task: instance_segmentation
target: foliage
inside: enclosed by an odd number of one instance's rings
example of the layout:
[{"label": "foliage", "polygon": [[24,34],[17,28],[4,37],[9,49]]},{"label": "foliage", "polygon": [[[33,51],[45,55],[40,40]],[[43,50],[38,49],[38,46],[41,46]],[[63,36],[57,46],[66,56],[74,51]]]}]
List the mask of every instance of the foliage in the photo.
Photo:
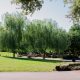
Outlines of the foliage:
[{"label": "foliage", "polygon": [[7,48],[7,50],[12,52],[15,53],[18,48],[19,51],[21,44],[22,38],[22,34],[24,27],[25,22],[22,15],[21,14],[17,14],[13,15],[6,13],[4,19],[4,26],[5,30],[3,31],[1,37],[2,35],[1,39],[2,47]]},{"label": "foliage", "polygon": [[19,14],[7,14],[9,13],[5,14],[4,21],[4,28],[1,29],[0,41],[1,43],[1,49],[8,51],[10,51],[14,53],[25,53],[29,52],[36,53],[36,52],[42,54],[43,54],[43,58],[45,58],[45,54],[48,53],[55,53],[55,52],[59,53],[63,53],[67,48],[69,44],[69,40],[68,35],[66,31],[60,28],[58,28],[57,23],[55,21],[49,20],[34,20],[30,22],[30,21],[24,19],[23,15]]},{"label": "foliage", "polygon": [[[21,4],[21,8],[23,9],[24,13],[29,14],[29,13],[33,13],[34,11],[39,10],[41,9],[42,5],[44,2],[44,0],[13,0],[11,1],[15,3],[18,4],[16,5]],[[79,21],[80,19],[80,0],[63,0],[65,4],[66,3],[69,4],[70,8],[70,14],[67,16],[70,17],[75,23],[75,21]]]},{"label": "foliage", "polygon": [[41,21],[39,20],[35,20],[37,21],[32,21],[28,26],[26,30],[26,38],[29,45],[29,50],[31,50],[31,52],[45,53],[49,52],[47,53],[54,52],[59,52],[57,51],[62,52],[67,49],[69,40],[68,37],[67,33],[63,30],[58,28],[56,24],[54,24],[56,23],[52,21],[52,22],[48,20]]},{"label": "foliage", "polygon": [[56,45],[55,43],[55,48],[59,54],[60,53],[62,52],[63,53],[68,47],[70,43],[68,33],[65,31],[61,29],[58,29],[56,36],[56,41],[55,39]]},{"label": "foliage", "polygon": [[69,47],[72,53],[79,53],[80,51],[80,25],[76,24],[72,26],[69,32],[70,38],[71,38],[70,41],[71,39],[71,43],[70,47]]},{"label": "foliage", "polygon": [[18,4],[16,5],[21,4],[21,8],[22,8],[24,13],[27,14],[32,13],[36,10],[40,10],[41,6],[42,8],[43,0],[13,0],[11,1],[15,3]]},{"label": "foliage", "polygon": [[69,17],[71,17],[74,22],[78,21],[79,23],[80,19],[80,0],[63,0],[66,2],[64,3],[70,4],[70,13]]}]

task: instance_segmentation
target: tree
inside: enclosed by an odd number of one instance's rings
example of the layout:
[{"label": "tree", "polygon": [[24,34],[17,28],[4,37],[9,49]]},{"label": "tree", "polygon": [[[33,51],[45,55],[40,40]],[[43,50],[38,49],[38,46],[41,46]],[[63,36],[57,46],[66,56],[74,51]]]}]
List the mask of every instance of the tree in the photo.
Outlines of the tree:
[{"label": "tree", "polygon": [[43,0],[13,0],[11,1],[15,3],[18,4],[16,5],[21,4],[21,8],[22,8],[24,13],[27,14],[32,13],[36,10],[40,10],[42,6],[43,2]]},{"label": "tree", "polygon": [[[27,41],[29,45],[29,50],[30,52],[42,52],[43,53],[44,50],[44,47],[45,47],[45,41],[44,41],[44,37],[45,35],[43,35],[44,34],[44,31],[43,30],[45,30],[43,29],[43,22],[42,21],[33,21],[29,24],[29,26],[27,27],[27,30],[26,30],[27,32],[26,32],[26,38],[27,38]],[[42,24],[41,24],[42,23]],[[44,45],[43,44],[44,44]],[[44,47],[43,47],[44,46]]]},{"label": "tree", "polygon": [[57,31],[55,42],[56,42],[55,47],[57,53],[59,54],[64,52],[68,47],[70,43],[68,34],[65,30],[61,29],[58,28]]},{"label": "tree", "polygon": [[80,20],[80,0],[64,0],[65,3],[70,4],[70,14],[68,15],[75,23],[75,21],[79,22]]},{"label": "tree", "polygon": [[[2,40],[5,48],[6,46],[12,53],[13,51],[13,57],[15,57],[15,53],[18,52],[19,52],[22,40],[22,33],[24,28],[25,22],[23,16],[21,14],[17,14],[13,15],[15,14],[10,14],[6,13],[4,18],[4,22],[5,30],[6,34],[3,35],[3,40]],[[5,40],[5,44],[4,42]]]},{"label": "tree", "polygon": [[33,21],[27,26],[25,34],[26,40],[28,43],[28,48],[30,52],[37,52],[43,54],[43,59],[45,59],[46,55],[45,57],[46,53],[50,53],[50,52],[54,53],[54,51],[58,52],[62,52],[67,49],[68,45],[68,37],[67,33],[63,30],[58,28],[55,22],[48,20],[41,21],[39,20],[35,20]]},{"label": "tree", "polygon": [[0,25],[0,51],[6,51],[7,50],[5,45],[4,45],[6,42],[6,38],[5,40],[6,35],[6,31],[4,27]]},{"label": "tree", "polygon": [[[53,47],[50,45],[54,43],[52,41],[55,39],[53,38],[55,37],[51,36],[53,32],[54,33],[55,32],[54,27],[55,27],[57,26],[53,26],[53,25],[50,21],[44,20],[45,21],[37,20],[32,20],[34,21],[30,22],[31,23],[27,26],[25,34],[26,40],[28,43],[28,47],[30,48],[28,48],[30,52],[37,52],[43,54],[43,58],[45,59],[45,55],[47,51],[45,50],[49,49],[47,48],[52,49],[51,47]],[[53,31],[54,29],[54,32]]]},{"label": "tree", "polygon": [[80,51],[80,25],[76,24],[72,26],[69,32],[69,34],[71,38],[70,41],[71,39],[71,45],[69,47],[72,53],[72,54],[76,54],[77,52],[77,55]]}]

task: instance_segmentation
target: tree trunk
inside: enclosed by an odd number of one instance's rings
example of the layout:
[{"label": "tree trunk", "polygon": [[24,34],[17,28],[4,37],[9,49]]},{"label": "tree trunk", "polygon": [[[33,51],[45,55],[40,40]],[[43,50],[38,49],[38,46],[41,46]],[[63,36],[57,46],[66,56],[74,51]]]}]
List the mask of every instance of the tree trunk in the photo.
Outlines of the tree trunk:
[{"label": "tree trunk", "polygon": [[44,52],[43,54],[43,58],[44,60],[46,56]]},{"label": "tree trunk", "polygon": [[15,53],[13,53],[13,58],[15,58]]}]

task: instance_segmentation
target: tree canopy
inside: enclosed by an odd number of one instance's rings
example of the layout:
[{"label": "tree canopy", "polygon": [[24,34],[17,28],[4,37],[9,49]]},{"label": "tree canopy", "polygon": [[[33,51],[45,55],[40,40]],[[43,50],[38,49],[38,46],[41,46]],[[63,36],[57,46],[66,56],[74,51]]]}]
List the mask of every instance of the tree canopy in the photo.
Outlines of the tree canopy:
[{"label": "tree canopy", "polygon": [[79,22],[80,20],[80,0],[64,0],[65,3],[69,4],[70,8],[70,14],[68,15],[75,23],[76,21]]},{"label": "tree canopy", "polygon": [[12,14],[6,13],[4,19],[4,26],[3,30],[5,31],[1,31],[1,37],[0,38],[1,38],[0,42],[1,40],[1,44],[2,46],[0,47],[7,49],[7,50],[12,52],[15,53],[16,53],[16,50],[18,50],[17,53],[19,51],[21,42],[22,40],[22,33],[24,28],[25,22],[25,21],[22,15],[20,14],[14,14],[16,15]]},{"label": "tree canopy", "polygon": [[27,14],[32,13],[36,10],[40,10],[41,6],[42,8],[43,0],[13,0],[11,1],[15,3],[18,4],[16,5],[21,4],[21,8],[22,8],[24,13]]},{"label": "tree canopy", "polygon": [[24,16],[20,14],[12,14],[6,13],[4,17],[4,22],[3,20],[4,24],[2,28],[2,26],[0,26],[0,50],[10,51],[14,53],[15,55],[15,53],[30,52],[34,53],[36,52],[40,53],[44,55],[47,53],[53,52],[52,53],[56,52],[59,53],[63,53],[65,49],[66,50],[68,46],[68,35],[66,31],[58,27],[55,21],[49,20],[35,20],[31,21],[25,20]]},{"label": "tree canopy", "polygon": [[71,42],[70,47],[69,47],[72,53],[79,53],[80,51],[80,25],[76,24],[72,26],[69,32]]}]

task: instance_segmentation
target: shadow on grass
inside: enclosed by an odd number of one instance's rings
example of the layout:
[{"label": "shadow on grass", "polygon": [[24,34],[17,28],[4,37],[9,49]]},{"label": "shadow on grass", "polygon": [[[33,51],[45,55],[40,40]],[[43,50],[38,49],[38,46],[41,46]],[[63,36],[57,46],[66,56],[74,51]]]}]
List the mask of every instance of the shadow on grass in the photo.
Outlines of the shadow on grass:
[{"label": "shadow on grass", "polygon": [[55,63],[62,62],[64,61],[54,60],[42,59],[30,58],[22,58],[18,57],[12,58],[14,57],[3,56],[3,57],[12,59],[23,60],[35,61],[44,62]]}]

